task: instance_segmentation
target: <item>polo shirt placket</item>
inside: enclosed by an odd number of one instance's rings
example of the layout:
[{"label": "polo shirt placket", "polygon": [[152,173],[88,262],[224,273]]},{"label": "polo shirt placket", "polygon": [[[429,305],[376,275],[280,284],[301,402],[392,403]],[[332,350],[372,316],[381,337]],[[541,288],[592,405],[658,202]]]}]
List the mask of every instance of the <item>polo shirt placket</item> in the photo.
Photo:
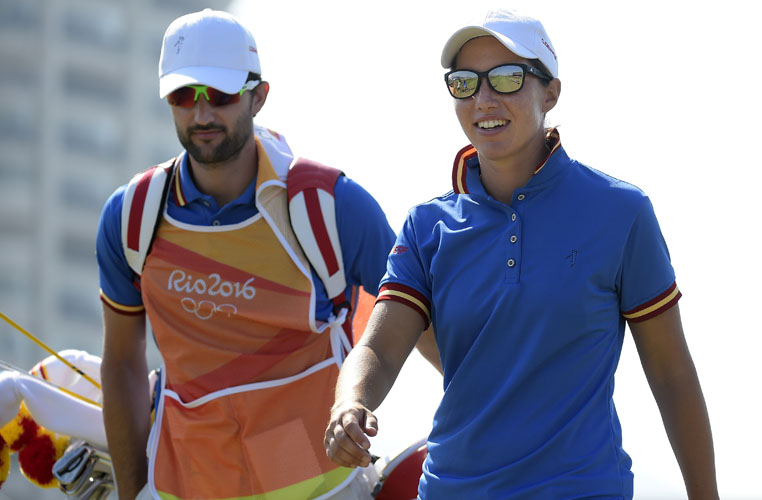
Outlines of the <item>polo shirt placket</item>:
[{"label": "polo shirt placket", "polygon": [[[522,219],[516,209],[517,205],[518,197],[515,192],[510,206],[507,207],[509,214],[506,239],[507,243],[507,253],[505,276],[506,283],[519,283],[520,279],[520,265],[523,245],[519,236],[521,232]],[[524,199],[522,194],[521,200]]]}]

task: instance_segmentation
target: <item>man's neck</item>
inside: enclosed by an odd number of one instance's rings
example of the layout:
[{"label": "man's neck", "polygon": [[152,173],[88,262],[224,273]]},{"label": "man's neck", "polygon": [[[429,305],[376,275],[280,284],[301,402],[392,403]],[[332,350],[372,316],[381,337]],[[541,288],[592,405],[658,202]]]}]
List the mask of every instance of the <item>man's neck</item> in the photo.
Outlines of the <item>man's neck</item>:
[{"label": "man's neck", "polygon": [[258,157],[256,143],[253,136],[235,157],[223,162],[213,163],[200,163],[189,156],[189,164],[195,185],[201,192],[214,198],[219,207],[226,205],[240,196],[257,176],[258,164]]}]

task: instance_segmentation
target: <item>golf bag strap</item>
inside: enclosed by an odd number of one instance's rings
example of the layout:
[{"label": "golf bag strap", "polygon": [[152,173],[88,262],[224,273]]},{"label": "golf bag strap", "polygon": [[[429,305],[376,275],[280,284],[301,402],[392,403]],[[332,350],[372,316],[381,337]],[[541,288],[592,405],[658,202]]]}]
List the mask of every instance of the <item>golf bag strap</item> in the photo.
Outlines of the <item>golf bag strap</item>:
[{"label": "golf bag strap", "polygon": [[121,232],[123,252],[129,267],[140,277],[146,257],[150,251],[158,226],[158,221],[161,216],[174,169],[176,157],[161,164],[152,167],[134,176],[127,185],[124,195],[121,216]]},{"label": "golf bag strap", "polygon": [[324,285],[328,296],[334,302],[334,312],[350,305],[345,295],[347,284],[344,269],[341,246],[338,233],[334,190],[338,177],[344,174],[339,170],[310,160],[299,158],[289,171],[287,182],[290,221],[295,234],[307,258]]},{"label": "golf bag strap", "polygon": [[[290,221],[295,234],[308,260],[325,286],[327,294],[334,304],[334,314],[344,307],[351,308],[351,304],[345,295],[346,280],[336,218],[336,208],[334,190],[337,179],[344,174],[339,170],[310,160],[299,158],[288,172],[287,183]],[[128,265],[140,277],[144,264],[153,242],[176,165],[176,157],[166,162],[152,167],[134,176],[126,187],[122,209],[122,246]]]}]

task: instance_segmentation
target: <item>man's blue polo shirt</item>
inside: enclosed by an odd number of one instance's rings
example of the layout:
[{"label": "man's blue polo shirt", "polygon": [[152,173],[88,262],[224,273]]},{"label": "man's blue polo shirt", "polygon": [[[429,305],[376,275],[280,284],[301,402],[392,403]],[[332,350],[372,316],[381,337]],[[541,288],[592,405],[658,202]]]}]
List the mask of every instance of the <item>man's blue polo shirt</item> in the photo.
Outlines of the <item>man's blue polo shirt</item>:
[{"label": "man's blue polo shirt", "polygon": [[516,190],[509,206],[485,193],[475,150],[464,147],[455,163],[454,191],[412,209],[390,255],[379,298],[404,302],[433,322],[444,371],[444,395],[435,417],[419,492],[422,499],[496,499],[631,498],[633,490],[630,458],[622,448],[620,426],[613,402],[614,376],[621,350],[626,318],[632,321],[646,320],[674,305],[680,296],[666,246],[648,198],[639,189],[571,160],[558,142],[547,160],[525,186]]},{"label": "man's blue polo shirt", "polygon": [[[338,229],[348,286],[361,285],[367,292],[375,294],[385,269],[386,257],[394,242],[394,235],[381,208],[374,198],[358,184],[344,176],[340,176],[334,190]],[[101,290],[109,299],[121,305],[136,306],[143,304],[139,290],[133,285],[135,277],[124,256],[121,240],[121,211],[126,184],[117,189],[106,203],[100,219],[96,244]],[[238,198],[222,207],[218,206],[213,197],[201,193],[195,185],[190,172],[186,154],[179,170],[181,188],[186,204],[180,207],[173,196],[169,196],[167,202],[167,212],[174,219],[187,224],[206,226],[236,224],[255,216],[258,212],[255,203],[256,178]],[[332,310],[332,304],[327,296],[322,282],[313,270],[313,279],[316,289],[316,319],[326,320]]]}]

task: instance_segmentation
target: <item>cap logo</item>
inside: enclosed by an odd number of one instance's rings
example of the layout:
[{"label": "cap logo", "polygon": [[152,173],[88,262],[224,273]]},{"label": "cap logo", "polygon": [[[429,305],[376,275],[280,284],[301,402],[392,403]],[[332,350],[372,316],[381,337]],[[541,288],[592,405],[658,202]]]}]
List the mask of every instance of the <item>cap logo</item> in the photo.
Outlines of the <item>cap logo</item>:
[{"label": "cap logo", "polygon": [[248,49],[251,52],[257,53],[257,52],[256,48],[255,48],[251,46],[249,46]]},{"label": "cap logo", "polygon": [[184,41],[184,36],[180,36],[174,46],[176,49],[176,54],[179,54],[180,51],[183,43]]},{"label": "cap logo", "polygon": [[546,42],[544,38],[541,38],[541,41],[544,46],[550,51],[553,56],[556,61],[557,59],[557,57],[551,46]]}]

